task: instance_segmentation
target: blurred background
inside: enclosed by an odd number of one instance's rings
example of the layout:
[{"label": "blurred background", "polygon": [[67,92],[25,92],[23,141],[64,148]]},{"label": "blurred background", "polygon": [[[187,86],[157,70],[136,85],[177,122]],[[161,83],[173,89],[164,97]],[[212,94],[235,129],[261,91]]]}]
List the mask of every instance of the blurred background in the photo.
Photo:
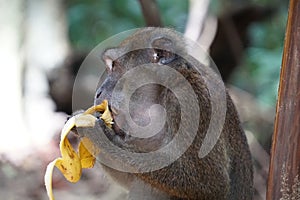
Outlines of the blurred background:
[{"label": "blurred background", "polygon": [[[0,99],[2,111],[0,117],[2,126],[0,144],[0,199],[47,199],[43,178],[47,164],[59,155],[58,147],[61,129],[67,118],[72,112],[72,90],[77,71],[87,54],[97,45],[109,37],[126,30],[142,27],[151,24],[151,17],[145,15],[146,11],[142,9],[143,1],[133,0],[17,0],[0,0],[0,55],[2,74],[0,81],[0,88],[3,93]],[[268,172],[269,157],[279,78],[288,6],[288,1],[272,0],[230,0],[226,1],[208,0],[155,0],[158,10],[154,10],[154,15],[160,17],[162,25],[176,30],[199,42],[209,51],[221,74],[236,104],[246,132],[255,164],[255,200],[265,199],[266,183]],[[57,170],[54,174],[53,187],[57,199],[124,199],[125,192],[112,183],[102,172],[101,167],[97,166],[91,170],[85,170],[82,179],[76,184],[69,184]],[[82,96],[91,95],[96,91],[88,87],[89,79],[82,90]],[[82,110],[91,105],[82,104]]]}]

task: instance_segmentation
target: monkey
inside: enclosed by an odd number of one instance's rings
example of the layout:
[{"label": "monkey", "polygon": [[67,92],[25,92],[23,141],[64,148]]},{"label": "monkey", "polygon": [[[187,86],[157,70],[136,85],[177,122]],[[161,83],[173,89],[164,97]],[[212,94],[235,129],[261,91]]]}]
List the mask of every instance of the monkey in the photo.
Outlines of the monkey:
[{"label": "monkey", "polygon": [[[166,28],[159,28],[148,27],[139,30],[120,43],[118,47],[109,48],[104,51],[102,57],[107,69],[107,77],[97,90],[95,95],[94,104],[98,106],[104,99],[108,100],[114,123],[111,129],[107,127],[101,119],[97,120],[97,126],[101,128],[105,137],[117,147],[127,152],[144,153],[154,152],[166,146],[181,134],[181,123],[186,123],[186,127],[197,127],[191,143],[187,142],[193,128],[182,133],[186,136],[182,141],[175,143],[175,151],[188,143],[188,146],[183,153],[179,155],[177,159],[167,165],[155,170],[128,172],[118,170],[106,165],[101,165],[111,178],[129,190],[129,199],[133,199],[208,200],[217,200],[224,199],[229,200],[240,199],[251,200],[253,195],[253,169],[251,156],[245,135],[240,122],[237,112],[229,94],[225,91],[226,110],[223,128],[215,145],[207,155],[201,158],[199,156],[199,150],[204,140],[212,114],[211,96],[203,76],[207,75],[204,70],[201,74],[195,69],[195,65],[203,69],[207,67],[195,59],[185,59],[188,55],[186,43],[174,30]],[[127,93],[132,94],[129,98],[129,114],[135,124],[146,127],[153,119],[165,118],[165,122],[155,135],[148,137],[139,137],[131,135],[130,125],[124,116],[125,111],[122,106]],[[129,91],[130,84],[141,79],[146,79],[148,75],[156,79],[156,74],[162,71],[164,65],[178,73],[189,83],[190,89],[178,78],[163,76],[158,77],[160,85],[154,81],[140,86],[133,91]],[[196,97],[196,104],[200,112],[193,116],[194,120],[185,120],[180,116],[186,111],[181,107],[182,101],[186,104],[191,104],[192,92]],[[163,85],[165,79],[170,80],[174,88],[184,89],[178,91],[189,91],[180,101],[171,89]],[[145,74],[137,77],[122,79],[131,70],[137,70],[137,66],[145,66]],[[156,108],[152,113],[147,112],[153,104],[160,104],[166,112],[162,115]],[[123,153],[119,153],[120,159],[111,159],[122,166],[127,158],[122,159]],[[141,161],[130,158],[129,165],[137,163]],[[194,108],[187,107],[188,112],[192,112]],[[155,159],[147,156],[144,161]],[[118,90],[118,82],[123,82]],[[169,151],[171,157],[173,152]]]}]

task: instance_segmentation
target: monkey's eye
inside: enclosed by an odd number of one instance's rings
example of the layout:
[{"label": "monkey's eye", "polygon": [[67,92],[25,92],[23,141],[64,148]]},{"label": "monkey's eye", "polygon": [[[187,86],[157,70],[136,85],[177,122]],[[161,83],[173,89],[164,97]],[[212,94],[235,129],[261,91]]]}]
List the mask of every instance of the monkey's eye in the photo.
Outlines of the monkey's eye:
[{"label": "monkey's eye", "polygon": [[112,71],[114,64],[114,62],[111,58],[107,57],[104,59],[106,66],[106,67],[108,71]]},{"label": "monkey's eye", "polygon": [[153,55],[152,63],[153,62],[154,63],[158,63],[160,58],[159,53],[155,52]]},{"label": "monkey's eye", "polygon": [[153,55],[152,61],[153,63],[157,63],[163,65],[165,65],[173,61],[176,57],[176,55],[174,53],[166,51],[156,51]]}]

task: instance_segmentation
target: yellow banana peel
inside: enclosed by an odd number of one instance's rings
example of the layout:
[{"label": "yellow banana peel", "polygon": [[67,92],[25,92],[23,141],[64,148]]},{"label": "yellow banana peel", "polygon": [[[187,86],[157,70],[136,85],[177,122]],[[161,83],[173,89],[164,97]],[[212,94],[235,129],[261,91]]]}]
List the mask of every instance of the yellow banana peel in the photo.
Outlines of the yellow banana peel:
[{"label": "yellow banana peel", "polygon": [[69,182],[75,183],[80,180],[81,174],[83,168],[93,168],[96,158],[88,150],[84,145],[93,145],[92,141],[85,137],[81,139],[78,148],[78,152],[76,152],[68,140],[67,136],[73,127],[94,127],[97,118],[91,114],[93,114],[96,112],[103,112],[100,118],[105,122],[106,126],[112,127],[113,121],[111,114],[108,108],[108,101],[104,100],[100,105],[93,106],[88,109],[83,113],[78,114],[72,117],[67,121],[62,130],[61,134],[60,147],[61,157],[56,159],[48,164],[44,178],[47,194],[50,200],[54,200],[52,188],[52,178],[54,166],[58,168],[64,176]]}]

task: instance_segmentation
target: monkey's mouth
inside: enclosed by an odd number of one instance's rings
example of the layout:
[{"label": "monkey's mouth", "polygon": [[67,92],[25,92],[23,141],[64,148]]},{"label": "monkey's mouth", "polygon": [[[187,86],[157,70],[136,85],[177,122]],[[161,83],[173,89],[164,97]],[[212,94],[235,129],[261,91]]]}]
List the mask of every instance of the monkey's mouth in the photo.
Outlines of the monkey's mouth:
[{"label": "monkey's mouth", "polygon": [[[124,127],[125,122],[124,118],[122,118],[123,115],[118,113],[120,112],[112,106],[107,100],[103,100],[100,104],[94,106],[88,109],[87,113],[91,113],[95,111],[96,117],[100,120],[102,120],[107,128],[113,130],[113,134],[112,135],[112,131],[104,131],[105,135],[111,140],[116,141],[120,141],[113,138],[116,137],[116,136],[124,140],[127,135],[127,133],[122,130],[121,127]],[[117,121],[118,123],[115,122]]]},{"label": "monkey's mouth", "polygon": [[[121,119],[119,111],[112,106],[110,104],[108,107],[111,113],[112,121],[112,127],[111,127],[115,134],[121,138],[123,138],[124,139],[127,134],[125,131],[123,131],[121,127],[123,127],[125,122],[125,120]],[[115,119],[118,118],[118,120]]]}]

